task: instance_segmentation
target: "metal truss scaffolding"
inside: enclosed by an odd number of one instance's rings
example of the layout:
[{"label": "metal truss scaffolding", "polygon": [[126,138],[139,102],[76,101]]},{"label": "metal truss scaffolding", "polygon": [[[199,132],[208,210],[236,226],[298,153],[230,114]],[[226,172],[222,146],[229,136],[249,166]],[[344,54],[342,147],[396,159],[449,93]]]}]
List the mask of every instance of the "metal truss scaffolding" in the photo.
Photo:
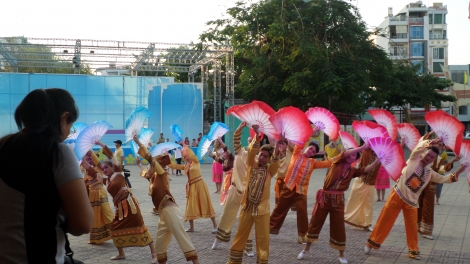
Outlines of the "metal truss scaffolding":
[{"label": "metal truss scaffolding", "polygon": [[212,46],[208,45],[192,44],[127,41],[94,40],[84,39],[24,38],[26,37],[0,37],[0,70],[8,68],[16,72],[21,68],[73,69],[74,74],[80,74],[81,69],[87,68],[96,71],[107,69],[129,70],[131,75],[135,75],[139,72],[188,72],[188,81],[194,82],[195,75],[201,69],[201,80],[204,86],[204,93],[207,97],[209,76],[212,75],[214,88],[214,121],[221,121],[223,112],[221,103],[222,89],[222,74],[225,73],[225,98],[233,105],[234,85],[234,58],[233,47],[229,45]]}]

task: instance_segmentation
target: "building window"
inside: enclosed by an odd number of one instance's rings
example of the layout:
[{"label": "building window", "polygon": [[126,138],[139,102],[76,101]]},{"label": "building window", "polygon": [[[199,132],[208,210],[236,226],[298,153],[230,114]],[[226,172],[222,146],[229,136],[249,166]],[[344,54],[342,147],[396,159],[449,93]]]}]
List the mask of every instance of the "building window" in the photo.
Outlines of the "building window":
[{"label": "building window", "polygon": [[410,56],[424,56],[424,52],[423,47],[424,47],[423,43],[412,43],[410,44],[411,52]]},{"label": "building window", "polygon": [[452,71],[451,74],[451,78],[454,83],[463,83],[464,81],[464,71],[460,70],[458,71]]},{"label": "building window", "polygon": [[443,48],[433,48],[433,59],[442,59],[442,61],[445,57],[444,53],[445,51],[445,49]]},{"label": "building window", "polygon": [[445,66],[444,62],[433,62],[433,72],[435,73],[439,72],[443,72],[443,68],[442,70],[441,65],[444,66]]},{"label": "building window", "polygon": [[468,113],[468,107],[466,106],[459,106],[459,115],[467,115]]},{"label": "building window", "polygon": [[434,14],[434,24],[443,24],[443,15],[441,14]]},{"label": "building window", "polygon": [[411,60],[410,63],[414,66],[419,65],[418,73],[424,73],[423,68],[424,70],[423,63],[424,65],[423,61],[417,60]]},{"label": "building window", "polygon": [[433,14],[429,14],[429,24],[432,24],[433,22]]},{"label": "building window", "polygon": [[423,26],[413,26],[411,27],[410,28],[410,39],[423,39],[424,37],[424,35]]}]

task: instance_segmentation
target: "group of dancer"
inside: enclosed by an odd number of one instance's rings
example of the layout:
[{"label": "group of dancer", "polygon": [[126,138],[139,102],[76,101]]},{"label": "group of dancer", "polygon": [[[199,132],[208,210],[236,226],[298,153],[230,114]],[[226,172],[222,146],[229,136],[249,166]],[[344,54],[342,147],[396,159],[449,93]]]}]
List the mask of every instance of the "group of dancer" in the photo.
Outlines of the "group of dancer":
[{"label": "group of dancer", "polygon": [[[230,242],[232,229],[235,219],[239,216],[238,227],[234,237],[227,263],[242,263],[243,255],[253,256],[253,232],[255,232],[257,263],[268,263],[269,255],[270,234],[278,234],[289,209],[295,204],[297,219],[297,243],[306,245],[297,257],[304,260],[310,253],[312,244],[317,242],[326,217],[330,214],[330,247],[339,250],[339,263],[347,263],[344,253],[346,242],[345,224],[372,231],[364,250],[368,255],[373,247],[378,250],[390,231],[399,212],[403,209],[410,258],[420,259],[418,244],[418,232],[425,236],[432,236],[435,184],[455,182],[464,167],[446,176],[440,175],[451,169],[458,156],[446,164],[438,155],[444,144],[439,138],[431,139],[433,132],[422,137],[417,147],[413,150],[401,177],[392,191],[373,229],[372,225],[375,182],[381,169],[380,161],[367,142],[360,147],[341,151],[336,157],[319,162],[313,157],[320,151],[317,142],[310,142],[305,149],[281,137],[274,145],[260,145],[261,138],[257,125],[252,127],[256,137],[248,139],[248,148],[242,148],[241,135],[246,123],[242,122],[234,133],[234,153],[230,152],[222,141],[217,140],[220,147],[219,156],[214,152],[210,154],[226,174],[221,190],[220,202],[224,207],[217,226],[214,210],[207,186],[202,178],[199,161],[190,148],[185,145],[182,150],[184,165],[173,163],[167,155],[153,157],[135,136],[134,141],[139,145],[139,155],[150,163],[148,167],[142,171],[142,175],[149,180],[149,194],[160,217],[155,244],[143,221],[138,203],[126,184],[121,168],[109,149],[100,142],[96,142],[103,147],[103,152],[111,160],[102,164],[91,150],[83,160],[82,165],[95,217],[89,243],[98,244],[112,238],[119,254],[111,259],[125,259],[123,248],[130,246],[150,246],[153,263],[165,263],[168,257],[166,251],[172,235],[176,238],[187,260],[198,264],[197,252],[187,233],[195,231],[194,220],[201,218],[211,218],[214,227],[215,239],[211,249],[216,249],[221,242]],[[165,168],[180,169],[187,175],[185,221],[189,221],[191,227],[184,229],[181,213],[170,191],[168,174]],[[309,224],[307,208],[307,196],[310,177],[315,169],[328,169],[323,186],[316,194],[316,201]],[[271,180],[275,176],[276,205],[271,213],[270,205]],[[112,197],[116,212],[114,216],[107,200],[105,186]],[[353,185],[346,205],[344,194],[354,177]]]}]

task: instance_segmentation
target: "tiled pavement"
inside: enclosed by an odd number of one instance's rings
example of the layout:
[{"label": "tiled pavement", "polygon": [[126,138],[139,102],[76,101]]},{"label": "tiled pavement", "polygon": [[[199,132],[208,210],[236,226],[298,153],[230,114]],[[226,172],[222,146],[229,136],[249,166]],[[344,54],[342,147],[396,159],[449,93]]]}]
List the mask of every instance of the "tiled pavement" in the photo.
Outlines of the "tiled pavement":
[{"label": "tiled pavement", "polygon": [[[373,251],[370,257],[364,254],[363,248],[370,232],[346,226],[347,244],[345,254],[350,263],[470,263],[470,197],[468,183],[463,174],[458,183],[444,185],[440,204],[435,207],[435,218],[434,237],[437,239],[432,241],[419,237],[419,246],[423,259],[419,261],[408,259],[404,224],[402,214],[398,217],[394,227],[379,251]],[[289,212],[279,235],[271,235],[270,252],[270,263],[338,263],[338,252],[329,247],[329,219],[327,219],[320,235],[319,242],[312,246],[312,252],[305,260],[297,260],[297,256],[304,246],[297,244],[296,217],[295,212]],[[112,263],[116,264],[131,263],[151,263],[150,251],[148,247],[136,248],[125,248],[126,259],[114,261],[108,259],[118,253],[111,240],[99,245],[87,245],[89,235],[84,235],[79,237],[69,236],[72,248],[75,252],[75,258],[88,263]],[[214,264],[225,263],[229,255],[229,250],[231,243],[221,243],[217,250],[211,250],[211,246],[214,240],[214,235],[210,233],[212,226],[210,219],[197,219],[195,223],[196,232],[189,234],[198,252],[200,263]],[[142,209],[144,220],[154,239],[159,217],[151,213],[153,206],[150,198],[147,194],[148,182],[139,176],[139,172],[137,166],[127,166],[131,171],[132,192],[136,195]],[[186,176],[177,176],[171,175],[171,191],[184,214],[185,204],[185,192]],[[211,181],[211,164],[202,164],[202,175],[209,189],[218,220],[221,216],[222,208],[218,203],[219,195],[213,193],[216,185]],[[315,170],[311,178],[308,197],[308,206],[309,210],[313,209],[315,193],[322,185],[325,173],[325,169]],[[186,263],[184,256],[173,237],[168,250],[168,263]],[[384,202],[375,202],[374,209],[374,224],[383,206]],[[244,256],[243,263],[256,263],[256,257],[250,258]],[[271,211],[274,206],[274,192],[271,192]],[[232,233],[232,239],[236,230],[237,224],[236,220]],[[185,223],[186,228],[190,225]],[[390,192],[388,188],[386,195]],[[349,192],[344,196],[348,197]]]}]

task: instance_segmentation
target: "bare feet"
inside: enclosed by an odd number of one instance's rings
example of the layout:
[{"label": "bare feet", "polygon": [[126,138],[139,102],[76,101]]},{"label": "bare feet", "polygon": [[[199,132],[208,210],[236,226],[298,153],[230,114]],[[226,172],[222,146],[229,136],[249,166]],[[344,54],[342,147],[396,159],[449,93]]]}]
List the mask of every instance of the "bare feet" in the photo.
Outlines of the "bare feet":
[{"label": "bare feet", "polygon": [[190,228],[189,228],[184,231],[188,232],[194,232],[194,229]]},{"label": "bare feet", "polygon": [[376,202],[380,202],[382,200],[378,199],[377,198]]}]

